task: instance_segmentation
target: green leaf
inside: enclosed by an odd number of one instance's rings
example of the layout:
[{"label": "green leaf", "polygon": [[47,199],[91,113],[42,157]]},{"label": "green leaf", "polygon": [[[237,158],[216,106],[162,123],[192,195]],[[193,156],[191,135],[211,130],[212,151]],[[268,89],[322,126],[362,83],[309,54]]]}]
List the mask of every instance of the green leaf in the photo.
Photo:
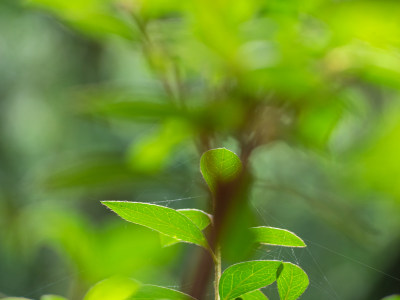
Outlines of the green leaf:
[{"label": "green leaf", "polygon": [[211,191],[215,193],[218,184],[223,183],[227,183],[232,181],[238,177],[241,172],[242,168],[242,164],[238,156],[234,153],[224,148],[219,148],[206,151],[201,157],[200,166],[201,172]]},{"label": "green leaf", "polygon": [[211,222],[210,215],[205,212],[201,210],[195,209],[178,209],[177,211],[181,213],[191,220],[200,230],[204,230],[210,223]]},{"label": "green leaf", "polygon": [[134,280],[128,278],[122,277],[113,277],[102,281],[93,286],[85,296],[83,300],[96,300],[103,299],[122,300],[126,300],[136,292],[139,288],[141,284]]},{"label": "green leaf", "polygon": [[118,300],[130,300],[139,299],[143,300],[148,299],[157,300],[155,299],[164,300],[193,300],[193,298],[181,292],[168,288],[146,284],[142,284],[135,280],[124,277],[112,277],[98,283],[91,288],[84,298],[84,300],[97,300],[101,299]]},{"label": "green leaf", "polygon": [[145,284],[147,285],[142,285],[140,289],[133,295],[126,299],[127,300],[132,300],[137,299],[144,300],[148,299],[149,300],[167,300],[165,299],[172,300],[195,300],[191,296],[175,290],[163,287],[152,285],[151,285]]},{"label": "green leaf", "polygon": [[159,132],[155,132],[154,134],[149,134],[139,140],[134,141],[131,146],[128,155],[129,162],[133,170],[143,173],[149,173],[153,174],[159,172],[167,163],[170,158],[175,152],[177,145],[192,135],[189,124],[179,120],[171,119],[164,123]]},{"label": "green leaf", "polygon": [[159,232],[163,234],[180,240],[186,242],[191,243],[208,248],[208,244],[202,232],[191,220],[181,213],[173,209],[152,204],[136,202],[118,201],[103,201],[101,202],[124,219],[130,222],[144,226]]},{"label": "green leaf", "polygon": [[296,235],[288,230],[263,226],[258,227],[254,227],[249,230],[254,231],[255,237],[255,241],[262,244],[281,246],[290,247],[306,247],[305,242]]},{"label": "green leaf", "polygon": [[400,295],[390,295],[392,296],[388,296],[382,299],[383,300],[400,300]]},{"label": "green leaf", "polygon": [[[201,230],[205,229],[210,223],[211,222],[210,217],[208,214],[203,211],[195,209],[178,209],[180,210],[176,210],[181,213],[191,220],[197,227]],[[163,234],[160,234],[160,241],[162,246],[166,247],[174,244],[180,242],[180,240],[167,236]]]},{"label": "green leaf", "polygon": [[273,283],[276,279],[278,269],[283,263],[279,261],[263,261],[251,261],[239,263],[231,266],[225,270],[221,277],[219,287],[219,293],[222,300],[234,299],[249,292],[259,289]]},{"label": "green leaf", "polygon": [[101,102],[96,104],[88,103],[92,105],[88,108],[93,112],[105,117],[119,119],[123,119],[131,121],[148,121],[152,122],[169,118],[174,117],[178,117],[183,114],[172,105],[168,103],[162,103],[151,101],[120,101],[116,102],[107,102],[103,103]]},{"label": "green leaf", "polygon": [[51,174],[45,177],[43,184],[46,188],[51,189],[82,188],[80,187],[99,187],[97,186],[105,187],[125,184],[129,183],[131,186],[132,180],[138,180],[142,175],[137,174],[127,167],[124,160],[112,153],[113,154],[103,154],[93,155],[90,157],[82,156],[84,157],[75,158],[76,162],[67,164],[59,169],[57,165],[52,165],[53,172],[48,172]]},{"label": "green leaf", "polygon": [[96,107],[95,105],[96,112],[104,116],[109,117],[120,119],[124,119],[132,121],[153,121],[162,120],[168,117],[172,117],[179,116],[179,111],[171,105],[167,103],[161,103],[146,101],[147,102],[141,101],[119,101],[119,102],[100,104]]},{"label": "green leaf", "polygon": [[257,290],[250,292],[240,296],[234,300],[268,300],[268,297],[263,294],[260,290]]},{"label": "green leaf", "polygon": [[45,295],[41,297],[40,300],[67,300],[66,298],[56,295]]},{"label": "green leaf", "polygon": [[309,280],[307,274],[299,267],[291,263],[284,262],[282,266],[278,272],[277,282],[280,299],[289,300],[294,300],[301,296],[309,285]]},{"label": "green leaf", "polygon": [[116,35],[131,40],[137,36],[137,32],[136,28],[132,23],[125,20],[121,14],[111,6],[107,6],[103,1],[86,1],[72,0],[68,1],[58,0],[29,0],[28,3],[33,6],[39,7],[49,11],[61,19],[75,29],[89,35],[100,39],[109,35]]}]

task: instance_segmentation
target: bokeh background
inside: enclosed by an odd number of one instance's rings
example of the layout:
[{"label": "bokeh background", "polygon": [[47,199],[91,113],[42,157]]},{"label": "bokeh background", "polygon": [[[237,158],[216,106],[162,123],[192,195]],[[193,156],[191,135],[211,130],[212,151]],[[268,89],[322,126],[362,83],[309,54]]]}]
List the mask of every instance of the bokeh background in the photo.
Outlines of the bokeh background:
[{"label": "bokeh background", "polygon": [[[196,255],[195,247],[179,244],[161,249],[157,233],[123,221],[100,204],[100,200],[129,200],[150,202],[175,208],[208,208],[208,194],[199,171],[201,149],[224,147],[240,153],[244,141],[256,141],[249,161],[255,182],[249,198],[258,224],[285,228],[297,233],[309,246],[305,249],[292,250],[263,247],[255,249],[250,258],[285,259],[299,264],[310,276],[310,286],[301,299],[375,300],[400,291],[400,3],[396,1],[327,1],[170,0],[33,0],[26,2],[2,0],[0,4],[0,291],[2,296],[18,296],[37,299],[44,294],[56,294],[72,299],[80,299],[95,282],[114,275],[126,275],[144,282],[184,289],[194,283],[184,279]],[[274,285],[263,290],[272,299],[278,299]]]}]

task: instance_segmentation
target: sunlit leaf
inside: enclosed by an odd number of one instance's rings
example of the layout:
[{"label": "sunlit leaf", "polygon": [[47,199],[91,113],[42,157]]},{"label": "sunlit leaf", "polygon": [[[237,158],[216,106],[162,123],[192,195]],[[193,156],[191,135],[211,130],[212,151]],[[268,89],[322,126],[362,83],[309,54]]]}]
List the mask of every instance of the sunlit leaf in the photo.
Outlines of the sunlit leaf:
[{"label": "sunlit leaf", "polygon": [[[191,220],[197,227],[201,230],[205,229],[210,223],[210,216],[206,213],[200,210],[194,209],[178,209],[180,210],[176,210],[181,213]],[[162,246],[169,246],[174,244],[180,242],[180,240],[161,234],[160,235],[160,241]]]},{"label": "sunlit leaf", "polygon": [[235,299],[235,298],[252,291],[257,290],[270,284],[276,280],[278,267],[282,265],[282,262],[278,261],[250,261],[236,264],[231,266],[224,271],[221,277],[219,285],[219,293],[222,300]]},{"label": "sunlit leaf", "polygon": [[165,15],[167,16],[173,13],[178,13],[186,6],[181,1],[177,0],[164,1],[162,0],[138,0],[137,2],[140,9],[140,14],[145,18],[159,18]]},{"label": "sunlit leaf", "polygon": [[121,300],[125,300],[136,292],[140,288],[141,284],[134,280],[128,278],[122,277],[114,277],[102,281],[93,286],[85,296],[83,300],[95,300],[104,299]]},{"label": "sunlit leaf", "polygon": [[130,222],[144,226],[159,232],[165,235],[178,239],[182,241],[199,245],[208,248],[207,242],[201,230],[188,218],[181,213],[173,209],[152,204],[136,202],[118,201],[103,201],[101,202],[124,219]]},{"label": "sunlit leaf", "polygon": [[201,157],[200,166],[201,172],[211,191],[215,193],[218,183],[226,183],[232,181],[238,177],[242,169],[242,164],[238,156],[234,153],[224,148],[219,148],[206,151]]},{"label": "sunlit leaf", "polygon": [[268,300],[268,297],[263,294],[260,290],[255,290],[255,291],[244,294],[234,300]]},{"label": "sunlit leaf", "polygon": [[177,210],[188,218],[201,230],[205,229],[210,223],[211,222],[210,215],[206,213],[203,211],[196,209],[179,209]]},{"label": "sunlit leaf", "polygon": [[141,286],[139,290],[133,295],[127,298],[126,300],[132,300],[137,299],[144,300],[148,299],[149,300],[167,300],[165,299],[172,300],[195,300],[191,296],[175,290],[163,287],[152,285],[146,284]]},{"label": "sunlit leaf", "polygon": [[278,275],[277,282],[280,299],[289,300],[295,300],[302,295],[307,288],[309,284],[309,280],[307,274],[299,267],[291,263],[284,262],[279,270]]},{"label": "sunlit leaf", "polygon": [[255,235],[255,241],[262,244],[282,246],[291,247],[306,247],[305,242],[296,235],[288,230],[263,226],[258,227],[254,227],[250,229]]},{"label": "sunlit leaf", "polygon": [[[327,5],[324,13],[320,16],[326,15],[326,20],[337,38],[340,38],[342,42],[355,39],[364,41],[375,46],[385,47],[391,44],[399,45],[399,41],[397,38],[399,35],[399,21],[396,13],[400,8],[398,1],[386,1],[382,2],[370,1],[346,1],[336,5]],[[356,14],[361,9],[363,10],[363,14]]]}]

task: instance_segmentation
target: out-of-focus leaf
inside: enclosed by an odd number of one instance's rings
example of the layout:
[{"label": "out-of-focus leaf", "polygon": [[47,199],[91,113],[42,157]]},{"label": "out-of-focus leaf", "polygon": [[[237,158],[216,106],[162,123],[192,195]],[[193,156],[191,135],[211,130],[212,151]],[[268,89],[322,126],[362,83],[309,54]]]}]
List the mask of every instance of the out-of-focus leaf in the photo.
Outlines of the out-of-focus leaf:
[{"label": "out-of-focus leaf", "polygon": [[1,298],[1,300],[32,300],[32,299],[17,297],[8,297],[4,298]]},{"label": "out-of-focus leaf", "polygon": [[381,300],[400,300],[400,295],[393,295],[386,297]]},{"label": "out-of-focus leaf", "polygon": [[311,102],[309,105],[305,104],[302,105],[302,109],[294,126],[296,135],[296,139],[301,140],[306,146],[315,147],[322,149],[326,149],[331,134],[340,120],[344,110],[344,106],[341,99],[331,99],[324,101],[319,101]]},{"label": "out-of-focus leaf", "polygon": [[105,1],[92,0],[88,1],[83,1],[73,0],[69,1],[57,0],[52,1],[46,0],[28,0],[30,5],[42,8],[51,12],[67,23],[73,28],[81,32],[88,34],[97,38],[103,38],[103,37],[111,34],[120,36],[124,38],[132,40],[137,35],[137,31],[133,23],[129,22],[121,17],[116,7],[112,3]]},{"label": "out-of-focus leaf", "polygon": [[287,230],[277,228],[262,226],[258,227],[254,227],[249,230],[254,231],[255,237],[255,241],[262,244],[281,246],[292,247],[306,247],[306,246],[303,240],[293,233]]},{"label": "out-of-focus leaf", "polygon": [[[209,215],[203,211],[195,209],[178,209],[180,210],[176,210],[181,213],[191,220],[197,227],[201,230],[205,229],[210,223],[211,222],[210,217],[210,215]],[[160,241],[162,246],[169,246],[174,244],[180,242],[180,240],[161,234],[160,235]]]},{"label": "out-of-focus leaf", "polygon": [[152,135],[147,136],[140,140],[133,143],[128,154],[128,158],[131,166],[134,170],[145,173],[154,173],[160,171],[166,164],[176,146],[185,139],[191,136],[190,124],[176,120],[169,120],[168,122],[164,123],[160,131]]},{"label": "out-of-focus leaf", "polygon": [[371,134],[371,139],[367,145],[365,145],[363,151],[356,156],[350,163],[354,165],[356,174],[353,179],[359,179],[362,186],[366,185],[370,188],[371,186],[380,191],[394,196],[398,199],[400,192],[400,186],[394,183],[390,178],[399,178],[400,174],[400,160],[399,156],[400,146],[400,134],[399,107],[392,107],[391,112],[386,115],[386,119],[378,126],[374,130],[374,134]]},{"label": "out-of-focus leaf", "polygon": [[246,262],[240,263],[231,266],[224,271],[221,277],[219,285],[219,293],[222,300],[234,299],[242,295],[266,286],[274,282],[277,277],[277,270],[283,263],[279,261],[250,261]]},{"label": "out-of-focus leaf", "polygon": [[93,286],[85,296],[83,300],[97,300],[101,299],[120,300],[126,300],[132,295],[140,288],[141,284],[134,280],[128,278],[122,277],[114,277],[102,281]]},{"label": "out-of-focus leaf", "polygon": [[[123,228],[118,224],[119,218],[113,218],[112,222],[105,223],[101,226],[95,226],[86,218],[64,206],[58,206],[54,203],[55,208],[41,205],[34,210],[30,209],[25,212],[24,217],[30,225],[31,231],[30,235],[35,235],[36,239],[49,245],[54,245],[56,252],[77,269],[83,269],[88,270],[79,277],[86,282],[96,282],[116,274],[125,275],[140,275],[143,280],[153,280],[153,275],[147,270],[158,270],[157,274],[163,274],[162,268],[169,263],[179,249],[170,248],[160,251],[159,240],[158,236],[143,227],[135,226],[130,226]],[[140,247],[137,246],[137,241],[140,241]],[[42,221],[45,214],[45,222]]]},{"label": "out-of-focus leaf", "polygon": [[[362,1],[343,2],[339,4],[327,3],[322,10],[323,12],[319,14],[322,19],[329,24],[329,26],[334,34],[336,39],[343,43],[352,40],[357,39],[365,41],[375,46],[384,47],[392,44],[399,45],[400,39],[399,40],[400,33],[399,20],[396,13],[400,8],[400,4],[396,1]],[[357,14],[361,9],[364,14]]]},{"label": "out-of-focus leaf", "polygon": [[[198,38],[214,52],[218,55],[221,60],[235,70],[241,70],[240,62],[237,61],[237,53],[240,46],[240,39],[238,35],[240,24],[250,18],[256,11],[259,6],[257,1],[252,1],[238,0],[232,2],[227,6],[224,1],[215,1],[212,6],[203,1],[193,1],[189,11],[193,14],[193,30],[196,34]],[[213,29],[211,32],[209,28]]]},{"label": "out-of-focus leaf", "polygon": [[234,300],[268,300],[268,297],[263,294],[260,290],[258,290],[244,294]]},{"label": "out-of-focus leaf", "polygon": [[159,286],[146,284],[141,286],[139,290],[131,296],[125,300],[133,300],[137,299],[144,300],[166,300],[164,299],[173,300],[195,300],[191,296],[175,290]]},{"label": "out-of-focus leaf", "polygon": [[219,148],[206,151],[201,157],[200,166],[201,172],[205,180],[209,187],[212,192],[216,192],[217,185],[220,183],[226,183],[232,181],[238,177],[241,172],[242,168],[242,164],[238,156],[234,153],[224,148]]},{"label": "out-of-focus leaf", "polygon": [[67,300],[66,298],[56,295],[45,295],[41,297],[40,300]]},{"label": "out-of-focus leaf", "polygon": [[138,36],[137,29],[131,24],[130,24],[123,19],[116,16],[106,11],[104,12],[95,12],[86,14],[82,16],[62,16],[73,28],[82,32],[100,39],[110,34],[119,36],[129,40],[133,40]]},{"label": "out-of-focus leaf", "polygon": [[113,184],[119,184],[131,182],[135,179],[139,179],[139,175],[134,173],[131,169],[127,167],[126,163],[120,159],[106,155],[95,158],[89,158],[79,163],[75,163],[67,168],[56,170],[47,178],[46,178],[44,183],[46,187],[52,189],[94,186],[101,186]]},{"label": "out-of-focus leaf", "polygon": [[40,300],[66,300],[68,299],[60,296],[54,295],[45,295],[41,297],[40,296]]},{"label": "out-of-focus leaf", "polygon": [[241,102],[236,99],[231,99],[223,101],[212,102],[203,106],[193,109],[188,112],[187,117],[193,124],[205,131],[230,132],[243,126],[245,111],[246,107]]},{"label": "out-of-focus leaf", "polygon": [[400,82],[399,78],[400,74],[400,59],[396,51],[378,48],[358,41],[359,42],[353,42],[344,46],[332,49],[326,56],[324,60],[325,67],[329,73],[348,76],[357,77],[368,83],[380,86],[386,86],[392,88],[398,89]]},{"label": "out-of-focus leaf", "polygon": [[173,116],[179,116],[180,112],[175,108],[168,103],[147,102],[131,101],[118,101],[120,102],[106,103],[100,103],[92,108],[93,111],[103,116],[114,118],[118,118],[135,121],[143,121],[141,120],[149,121],[160,120]]},{"label": "out-of-focus leaf", "polygon": [[164,299],[173,300],[195,300],[191,297],[181,292],[168,288],[147,284],[143,284],[135,280],[125,277],[113,277],[102,281],[93,286],[85,296],[83,300],[97,300],[101,299],[118,300],[132,300],[137,299],[146,300],[144,299],[153,300],[166,300]]},{"label": "out-of-focus leaf", "polygon": [[144,203],[121,201],[102,201],[102,203],[127,221],[147,227],[163,234],[180,240],[186,242],[191,243],[208,248],[208,244],[201,230],[188,218],[174,209],[169,208],[152,204]]},{"label": "out-of-focus leaf", "polygon": [[186,5],[186,3],[178,0],[162,1],[164,0],[139,0],[134,3],[139,7],[139,11],[141,16],[146,19],[154,18],[158,18],[172,14],[176,14],[182,12]]},{"label": "out-of-focus leaf", "polygon": [[281,266],[278,271],[278,275],[277,282],[280,299],[291,300],[295,300],[299,298],[304,292],[307,288],[309,284],[309,280],[307,274],[299,267],[291,263],[284,262]]},{"label": "out-of-focus leaf", "polygon": [[76,93],[76,97],[80,100],[79,106],[81,111],[98,115],[106,118],[121,119],[131,121],[148,121],[152,122],[162,120],[173,117],[179,117],[184,115],[183,111],[176,107],[156,85],[151,85],[144,87],[137,87],[134,91],[121,87],[116,88],[110,87],[99,87],[81,90]]}]

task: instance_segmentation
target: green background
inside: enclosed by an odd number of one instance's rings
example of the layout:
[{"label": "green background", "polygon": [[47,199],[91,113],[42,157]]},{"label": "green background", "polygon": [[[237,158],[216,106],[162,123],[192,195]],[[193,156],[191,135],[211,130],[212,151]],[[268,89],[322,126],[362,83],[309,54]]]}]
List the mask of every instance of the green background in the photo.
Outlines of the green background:
[{"label": "green background", "polygon": [[[300,265],[309,275],[310,285],[302,299],[377,299],[399,292],[400,194],[400,25],[398,1],[250,1],[240,0],[188,1],[34,0],[26,2],[2,0],[0,4],[0,293],[37,299],[44,294],[55,294],[79,300],[95,282],[111,276],[126,275],[141,281],[185,290],[194,283],[184,279],[193,271],[198,253],[195,247],[181,244],[161,248],[157,233],[123,221],[102,206],[99,200],[126,200],[150,202],[174,208],[197,208],[209,211],[207,190],[199,169],[200,149],[224,147],[240,153],[242,142],[252,137],[258,144],[249,159],[254,181],[249,197],[256,224],[283,228],[293,231],[307,243],[307,248],[293,250],[262,246],[247,254],[246,259],[283,259]],[[262,290],[272,299],[278,299],[275,285]],[[231,257],[223,266],[228,266],[236,260]]]}]

